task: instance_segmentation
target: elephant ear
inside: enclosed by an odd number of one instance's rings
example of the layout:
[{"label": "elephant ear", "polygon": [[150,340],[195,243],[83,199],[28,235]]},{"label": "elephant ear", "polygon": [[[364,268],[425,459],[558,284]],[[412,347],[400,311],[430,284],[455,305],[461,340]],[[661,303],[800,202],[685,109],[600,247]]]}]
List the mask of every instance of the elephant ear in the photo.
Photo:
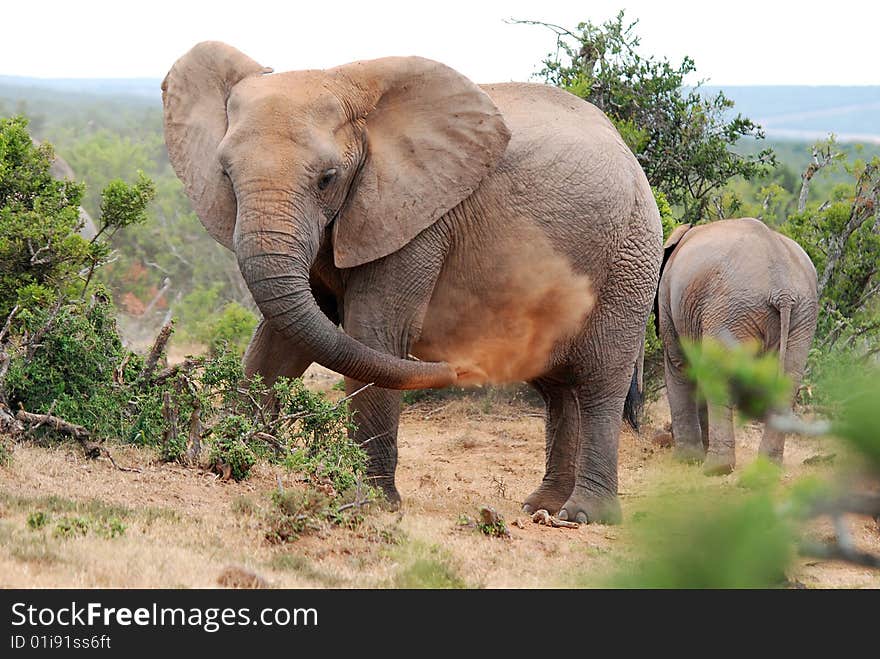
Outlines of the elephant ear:
[{"label": "elephant ear", "polygon": [[333,228],[334,259],[337,267],[349,268],[381,258],[399,249],[476,190],[483,178],[495,168],[510,139],[510,133],[499,110],[487,94],[467,78],[450,68],[437,62],[417,57],[393,57],[353,63],[331,70],[345,89],[353,94],[356,119],[365,121],[366,159]]},{"label": "elephant ear", "polygon": [[674,228],[669,237],[663,245],[664,253],[664,263],[680,241],[684,236],[693,226],[692,224],[683,224]]},{"label": "elephant ear", "polygon": [[231,184],[218,159],[217,148],[227,129],[226,103],[232,88],[246,77],[271,71],[232,47],[220,42],[201,42],[175,62],[162,84],[165,138],[170,161],[193,204],[194,210],[207,230],[219,243],[231,249],[236,215],[236,201]]},{"label": "elephant ear", "polygon": [[680,241],[693,226],[692,224],[685,224],[675,227],[666,241],[663,246],[663,253],[658,281],[658,289],[655,295],[653,308],[654,316],[654,326],[657,337],[661,336],[660,330],[659,309],[659,281],[662,277],[669,259]]}]

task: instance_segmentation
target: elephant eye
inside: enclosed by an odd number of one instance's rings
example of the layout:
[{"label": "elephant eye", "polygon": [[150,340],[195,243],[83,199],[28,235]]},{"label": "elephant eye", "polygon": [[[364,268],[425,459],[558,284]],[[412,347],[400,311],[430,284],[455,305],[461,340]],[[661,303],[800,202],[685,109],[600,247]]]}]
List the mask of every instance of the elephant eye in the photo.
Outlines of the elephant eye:
[{"label": "elephant eye", "polygon": [[337,168],[330,168],[322,173],[318,180],[317,184],[319,189],[322,190],[326,189],[335,179],[337,175]]}]

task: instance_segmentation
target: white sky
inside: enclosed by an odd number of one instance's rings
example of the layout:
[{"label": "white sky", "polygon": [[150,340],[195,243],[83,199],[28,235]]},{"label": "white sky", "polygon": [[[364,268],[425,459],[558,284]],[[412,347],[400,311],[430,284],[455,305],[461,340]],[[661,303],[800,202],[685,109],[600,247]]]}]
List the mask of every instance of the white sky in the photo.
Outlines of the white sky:
[{"label": "white sky", "polygon": [[507,18],[532,19],[573,27],[582,20],[603,21],[624,7],[630,19],[638,18],[644,52],[668,57],[676,64],[685,53],[695,59],[698,77],[719,85],[756,84],[803,84],[880,85],[880,66],[877,54],[877,27],[880,23],[880,2],[869,0],[733,0],[729,2],[681,0],[372,0],[208,0],[22,0],[2,0],[0,10],[0,74],[45,77],[163,77],[175,59],[201,39],[223,40],[277,71],[328,67],[358,59],[416,54],[442,61],[478,82],[527,80],[554,45],[553,34],[544,28],[504,24]]}]

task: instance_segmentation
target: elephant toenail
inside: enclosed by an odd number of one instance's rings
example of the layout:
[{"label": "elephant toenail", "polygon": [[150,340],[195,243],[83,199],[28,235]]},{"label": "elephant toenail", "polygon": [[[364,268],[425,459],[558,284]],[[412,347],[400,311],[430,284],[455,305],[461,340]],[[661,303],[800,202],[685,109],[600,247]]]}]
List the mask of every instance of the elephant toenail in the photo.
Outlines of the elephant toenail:
[{"label": "elephant toenail", "polygon": [[559,512],[558,518],[563,521],[568,520],[568,515],[567,510],[563,509]]},{"label": "elephant toenail", "polygon": [[576,517],[576,521],[579,523],[587,523],[588,519],[586,514],[583,512],[579,512]]}]

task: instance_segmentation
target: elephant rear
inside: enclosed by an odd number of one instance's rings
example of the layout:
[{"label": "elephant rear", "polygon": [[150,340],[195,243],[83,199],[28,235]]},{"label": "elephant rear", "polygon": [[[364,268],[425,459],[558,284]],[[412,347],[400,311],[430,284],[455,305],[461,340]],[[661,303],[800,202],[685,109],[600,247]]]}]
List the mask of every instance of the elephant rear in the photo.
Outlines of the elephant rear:
[{"label": "elephant rear", "polygon": [[675,244],[666,246],[672,251],[662,273],[658,296],[661,318],[665,315],[675,335],[696,339],[709,336],[724,340],[758,340],[765,350],[780,348],[781,310],[788,309],[791,315],[790,331],[803,331],[816,319],[816,273],[808,257],[796,243],[770,229],[760,221],[750,218],[718,221],[692,228]]}]

